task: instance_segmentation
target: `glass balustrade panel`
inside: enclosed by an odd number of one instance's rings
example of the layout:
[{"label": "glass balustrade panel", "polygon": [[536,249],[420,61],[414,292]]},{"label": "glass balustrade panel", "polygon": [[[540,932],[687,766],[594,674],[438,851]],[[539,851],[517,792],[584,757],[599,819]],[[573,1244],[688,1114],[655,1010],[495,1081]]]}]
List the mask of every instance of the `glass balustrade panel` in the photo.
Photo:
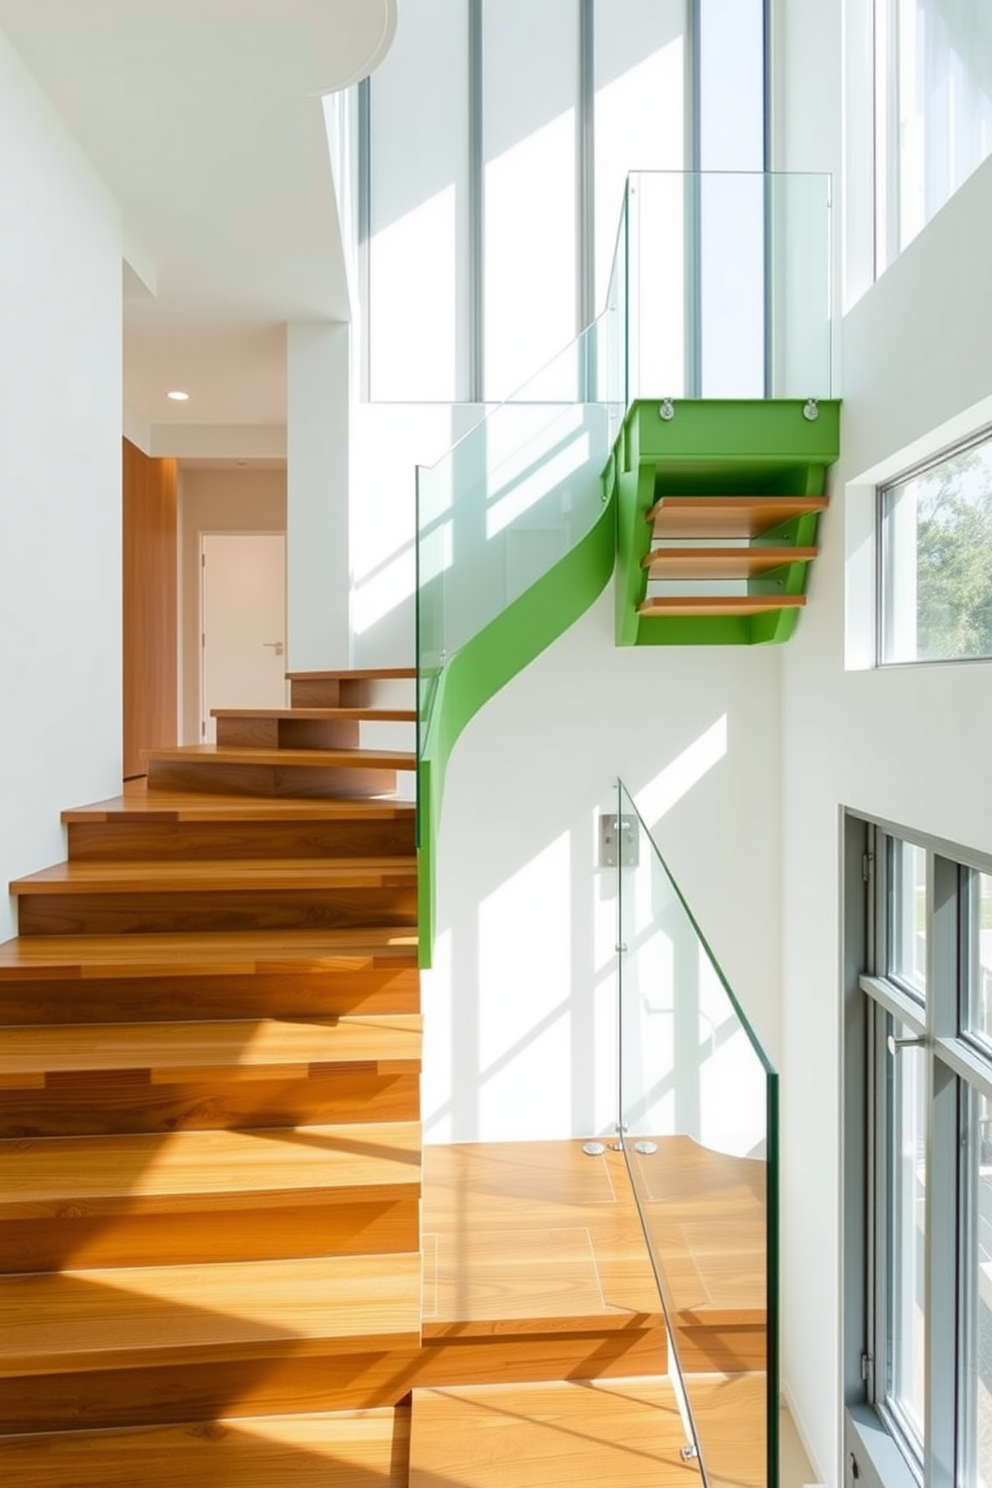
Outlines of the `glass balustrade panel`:
[{"label": "glass balustrade panel", "polygon": [[625,787],[618,786],[619,841],[620,1110],[625,1152],[666,1314],[674,1362],[683,1383],[693,1437],[708,1476],[759,1488],[776,1483],[778,1398],[776,1332],[776,1109],[774,1076]]},{"label": "glass balustrade panel", "polygon": [[805,398],[831,395],[830,259],[830,182],[826,175],[797,173],[641,172],[630,175],[623,216],[626,257],[629,398]]},{"label": "glass balustrade panel", "polygon": [[422,743],[437,678],[444,664],[556,564],[588,533],[603,509],[603,473],[622,410],[618,395],[616,311],[605,313],[506,402],[495,408],[434,466],[417,469],[417,632],[418,710]]}]

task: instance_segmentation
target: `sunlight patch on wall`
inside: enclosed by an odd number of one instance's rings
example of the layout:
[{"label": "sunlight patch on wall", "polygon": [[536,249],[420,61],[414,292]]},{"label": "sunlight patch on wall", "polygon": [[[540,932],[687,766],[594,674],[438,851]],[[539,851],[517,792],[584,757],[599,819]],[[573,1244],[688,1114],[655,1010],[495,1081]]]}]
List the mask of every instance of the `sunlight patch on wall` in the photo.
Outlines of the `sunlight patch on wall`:
[{"label": "sunlight patch on wall", "polygon": [[[377,622],[414,594],[416,586],[416,560],[413,546],[409,545],[362,581],[352,585],[351,606],[351,627],[356,636],[365,633]],[[443,553],[444,531],[438,531],[438,546]]]},{"label": "sunlight patch on wall", "polygon": [[[590,441],[588,433],[579,433],[553,455],[544,459],[535,451],[536,465],[529,474],[515,482],[507,482],[496,495],[486,514],[486,536],[489,541],[536,505],[544,497],[586,464],[590,457]],[[581,417],[582,409],[577,409],[576,416]]]},{"label": "sunlight patch on wall", "polygon": [[565,832],[518,870],[480,903],[478,917],[479,1042],[489,1061],[480,1096],[481,1129],[499,1126],[505,1140],[523,1140],[537,1132],[545,1137],[569,1135],[569,1080],[563,1073],[571,1068],[571,870],[571,833]]},{"label": "sunlight patch on wall", "polygon": [[726,756],[728,747],[728,717],[724,713],[710,728],[706,730],[648,783],[634,794],[638,810],[650,830],[712,769]]}]

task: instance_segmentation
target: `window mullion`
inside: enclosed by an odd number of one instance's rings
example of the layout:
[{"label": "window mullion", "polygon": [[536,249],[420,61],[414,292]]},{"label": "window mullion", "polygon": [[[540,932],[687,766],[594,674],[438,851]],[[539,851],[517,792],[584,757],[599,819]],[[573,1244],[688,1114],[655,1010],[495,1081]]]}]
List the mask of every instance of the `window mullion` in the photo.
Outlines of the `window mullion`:
[{"label": "window mullion", "polygon": [[957,1398],[959,1232],[960,1198],[960,1087],[956,1072],[941,1059],[938,1040],[955,1037],[959,1027],[958,887],[959,877],[956,863],[929,852],[927,876],[928,927],[927,940],[928,1023],[932,1042],[929,1050],[926,1215],[927,1234],[925,1296],[926,1334],[926,1367],[925,1474],[928,1488],[955,1488]]}]

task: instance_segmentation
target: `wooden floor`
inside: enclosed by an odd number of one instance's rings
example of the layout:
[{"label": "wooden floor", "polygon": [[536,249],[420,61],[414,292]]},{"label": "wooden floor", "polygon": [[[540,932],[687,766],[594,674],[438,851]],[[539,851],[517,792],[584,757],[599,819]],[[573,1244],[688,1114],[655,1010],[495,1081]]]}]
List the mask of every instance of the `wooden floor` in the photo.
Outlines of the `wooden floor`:
[{"label": "wooden floor", "polygon": [[586,1488],[693,1488],[701,1482],[697,1465],[679,1457],[686,1439],[670,1382],[639,1379],[521,1387],[495,1386],[414,1392],[411,1444],[410,1488]]},{"label": "wooden floor", "polygon": [[454,1385],[500,1380],[532,1381],[665,1373],[667,1350],[662,1311],[621,1154],[583,1155],[580,1142],[536,1142],[516,1144],[467,1144],[425,1148],[423,1214],[424,1293],[420,1384]]},{"label": "wooden floor", "polygon": [[643,1156],[631,1149],[632,1175],[643,1207],[647,1236],[658,1262],[659,1275],[684,1370],[732,1373],[765,1369],[767,1316],[766,1293],[766,1164],[760,1160],[736,1157],[709,1150],[687,1137],[654,1137],[657,1151]]},{"label": "wooden floor", "polygon": [[424,1334],[440,1336],[475,1325],[481,1331],[497,1331],[505,1321],[540,1329],[553,1319],[562,1328],[644,1326],[659,1316],[659,1300],[621,1152],[608,1151],[594,1158],[584,1154],[580,1142],[431,1145],[424,1149]]},{"label": "wooden floor", "polygon": [[[459,1364],[457,1348],[472,1340],[477,1351],[511,1338],[518,1352],[528,1335],[556,1335],[561,1348],[572,1331],[599,1330],[599,1349],[640,1329],[662,1350],[659,1296],[623,1155],[612,1150],[591,1158],[577,1141],[506,1144],[467,1144],[424,1148],[424,1346],[452,1343],[442,1357],[449,1371]],[[685,1382],[708,1474],[715,1488],[765,1488],[763,1164],[711,1152],[686,1138],[659,1138],[656,1154],[635,1159],[647,1227],[669,1280],[666,1290],[671,1311],[686,1336],[678,1341],[690,1369]],[[572,1406],[548,1404],[551,1423],[543,1446],[530,1442],[538,1418],[516,1421],[520,1437],[500,1436],[499,1463],[536,1451],[541,1471],[561,1476],[486,1477],[472,1454],[458,1485],[639,1482],[636,1470],[604,1453],[601,1476],[568,1477],[576,1466],[553,1424],[556,1412]],[[474,1389],[415,1393],[414,1440],[417,1444],[419,1401],[438,1415],[442,1435],[461,1422],[469,1436],[482,1429],[478,1417],[504,1433],[523,1410],[520,1397],[507,1410]],[[687,1482],[685,1465],[666,1459],[654,1396],[649,1409],[640,1394],[668,1365],[624,1367],[621,1355],[598,1381],[627,1377],[628,1395],[588,1397],[605,1413],[603,1431],[608,1441],[610,1413],[633,1402],[649,1416],[648,1431],[668,1465],[654,1483]],[[415,1454],[411,1485],[442,1484],[437,1458],[423,1468]],[[747,1352],[759,1362],[717,1372],[710,1357],[737,1359]]]}]

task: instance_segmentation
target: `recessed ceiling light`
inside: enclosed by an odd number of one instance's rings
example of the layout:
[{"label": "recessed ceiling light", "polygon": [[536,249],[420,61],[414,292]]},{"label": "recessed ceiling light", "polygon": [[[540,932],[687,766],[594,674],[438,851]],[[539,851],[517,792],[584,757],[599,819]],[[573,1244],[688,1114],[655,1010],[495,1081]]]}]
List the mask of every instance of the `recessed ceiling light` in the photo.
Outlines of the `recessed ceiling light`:
[{"label": "recessed ceiling light", "polygon": [[172,390],[167,393],[167,397],[171,400],[179,402],[183,402],[188,401],[190,396],[187,392],[180,390]]}]

